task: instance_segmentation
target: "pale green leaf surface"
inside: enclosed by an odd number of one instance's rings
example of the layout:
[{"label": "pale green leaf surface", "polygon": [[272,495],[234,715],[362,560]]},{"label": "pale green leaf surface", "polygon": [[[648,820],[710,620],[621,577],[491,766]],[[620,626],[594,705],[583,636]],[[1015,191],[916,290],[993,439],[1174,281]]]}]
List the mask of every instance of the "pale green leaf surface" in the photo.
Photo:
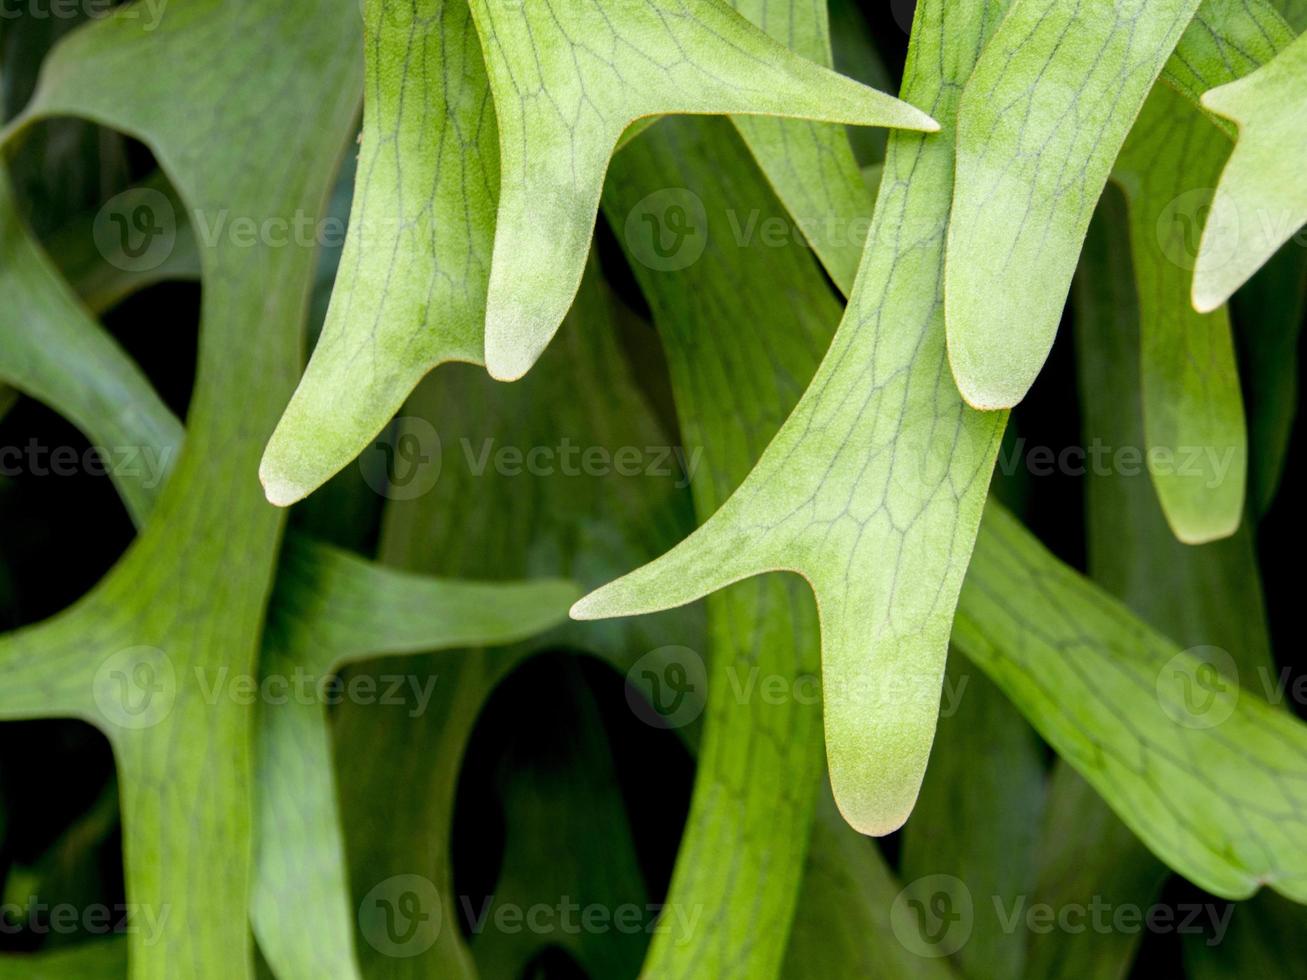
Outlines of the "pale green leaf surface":
[{"label": "pale green leaf surface", "polygon": [[1114,178],[1125,191],[1139,306],[1140,365],[1145,458],[1163,510],[1177,538],[1192,545],[1227,537],[1238,527],[1243,514],[1247,468],[1247,440],[1243,403],[1228,310],[1223,307],[1201,315],[1188,303],[1189,277],[1211,189],[1230,150],[1227,138],[1170,89],[1159,85],[1147,102],[1116,163]]},{"label": "pale green leaf surface", "polygon": [[1307,222],[1307,188],[1302,179],[1302,161],[1307,151],[1307,35],[1296,40],[1269,62],[1251,74],[1203,94],[1205,108],[1238,124],[1239,138],[1217,186],[1197,258],[1192,293],[1194,308],[1206,312],[1222,304],[1274,255],[1277,250]]},{"label": "pale green leaf surface", "polygon": [[[662,338],[686,450],[700,460],[691,482],[697,513],[708,518],[742,481],[802,393],[839,317],[840,305],[801,241],[770,248],[758,237],[739,247],[725,233],[731,213],[754,213],[760,222],[775,220],[784,213],[741,141],[723,121],[666,119],[615,160],[603,200],[604,214],[621,238]],[[693,796],[667,902],[673,909],[694,911],[699,926],[688,936],[672,930],[656,935],[642,971],[647,977],[775,977],[782,961],[803,872],[806,844],[822,766],[818,631],[812,599],[799,581],[771,576],[735,585],[708,600],[709,636],[706,720]],[[680,271],[658,271],[645,264],[652,239],[630,231],[651,189],[678,187],[700,200],[711,234],[700,259]]]},{"label": "pale green leaf surface", "polygon": [[1006,692],[1046,740],[1100,792],[1121,818],[1162,860],[1203,888],[1228,899],[1247,898],[1265,883],[1293,900],[1307,903],[1307,726],[1212,672],[1212,664],[1161,636],[1052,557],[1009,515],[991,504],[979,538],[954,629],[954,642]]},{"label": "pale green leaf surface", "polygon": [[945,291],[949,360],[958,386],[968,403],[983,410],[1011,407],[1023,399],[1051,349],[1092,212],[1122,144],[1145,99],[1197,9],[1199,0],[1089,0],[1073,4],[1055,0],[1015,0],[966,84],[958,114],[958,156],[952,219],[949,224]]},{"label": "pale green leaf surface", "polygon": [[[1292,41],[1295,33],[1270,0],[1204,0],[1163,70],[1162,79],[1195,105],[1201,105],[1201,96],[1208,89],[1233,81],[1262,65]],[[1210,118],[1233,138],[1235,130],[1227,121],[1209,114]]]},{"label": "pale green leaf surface", "polygon": [[369,0],[365,9],[365,113],[355,195],[347,239],[323,332],[305,373],[268,446],[259,474],[270,501],[283,507],[304,497],[356,457],[388,422],[425,373],[445,361],[482,362],[486,295],[499,175],[496,124],[479,43],[465,0],[443,2],[427,17],[402,0]]},{"label": "pale green leaf surface", "polygon": [[[852,825],[866,833],[886,834],[903,824],[917,794],[934,730],[952,614],[1005,418],[972,412],[959,397],[945,366],[942,297],[944,227],[952,194],[952,139],[897,132],[893,135],[863,264],[841,327],[805,395],[744,483],[700,529],[662,558],[582,600],[572,614],[585,619],[645,613],[682,604],[760,572],[786,569],[804,575],[815,591],[822,627],[822,669],[827,753],[836,800]],[[998,19],[998,5],[930,4],[920,10],[903,93],[950,125],[959,83],[969,72],[986,32]],[[940,34],[954,41],[941,49]]]},{"label": "pale green leaf surface", "polygon": [[837,123],[893,126],[934,132],[938,127],[925,113],[804,59],[744,19],[721,0],[561,0],[551,3],[517,3],[510,0],[472,0],[471,7],[482,41],[499,124],[501,188],[486,315],[486,362],[492,376],[509,381],[525,375],[557,330],[580,284],[609,158],[627,126],[640,117],[673,113],[774,115]]},{"label": "pale green leaf surface", "polygon": [[[161,937],[148,946],[140,932],[129,937],[132,976],[244,977],[252,970],[252,946],[245,915],[252,862],[252,709],[230,702],[207,703],[196,674],[223,666],[247,674],[255,669],[262,615],[278,541],[281,518],[263,501],[253,477],[259,453],[297,373],[304,310],[313,257],[309,248],[240,247],[225,237],[203,247],[204,292],[199,367],[182,455],[139,538],[103,581],[66,613],[0,639],[6,717],[77,716],[103,727],[113,744],[123,793],[124,859],[129,899],[142,906],[171,908]],[[278,5],[197,1],[171,10],[153,32],[135,18],[115,15],[71,34],[49,57],[33,106],[5,132],[6,137],[47,116],[74,114],[129,133],[148,143],[193,213],[260,217],[318,213],[358,95],[357,22],[307,0]],[[134,679],[147,682],[137,702],[119,697]],[[250,73],[251,60],[267,70]]]}]

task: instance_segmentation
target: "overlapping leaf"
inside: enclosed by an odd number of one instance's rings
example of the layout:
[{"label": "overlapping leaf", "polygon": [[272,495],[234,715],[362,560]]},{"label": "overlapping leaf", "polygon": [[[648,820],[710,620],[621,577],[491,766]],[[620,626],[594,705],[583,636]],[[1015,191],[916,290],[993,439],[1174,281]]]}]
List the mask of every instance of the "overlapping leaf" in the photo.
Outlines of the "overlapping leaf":
[{"label": "overlapping leaf", "polygon": [[1307,221],[1307,194],[1301,179],[1301,162],[1307,143],[1307,39],[1301,36],[1271,61],[1248,76],[1204,93],[1203,106],[1239,125],[1239,139],[1218,184],[1198,254],[1193,287],[1193,304],[1200,311],[1206,312],[1220,306]]},{"label": "overlapping leaf", "polygon": [[501,0],[470,0],[482,41],[499,123],[502,179],[486,315],[486,362],[493,377],[517,379],[530,368],[558,328],[580,282],[608,160],[624,130],[640,117],[671,113],[750,113],[931,131],[939,127],[922,112],[807,61],[749,23],[721,0],[558,0],[535,4]]},{"label": "overlapping leaf", "polygon": [[[703,526],[671,553],[581,601],[572,614],[584,619],[647,612],[681,604],[762,571],[796,570],[812,583],[821,612],[823,689],[827,751],[836,799],[852,824],[867,833],[887,833],[903,823],[917,793],[934,729],[949,628],[1004,419],[973,412],[962,402],[946,371],[941,297],[944,236],[952,187],[952,139],[897,132],[892,138],[863,266],[840,329],[807,392],[743,484]],[[904,93],[949,125],[956,101],[956,85],[968,74],[1000,7],[929,4],[920,9]]]},{"label": "overlapping leaf", "polygon": [[1198,0],[1143,0],[1066,3],[1061,0],[1015,0],[967,83],[958,114],[958,156],[952,221],[949,226],[945,297],[950,365],[961,392],[970,404],[983,409],[1010,407],[1023,399],[1051,348],[1090,218],[1122,143],[1151,88],[1198,8]]},{"label": "overlapping leaf", "polygon": [[1144,456],[1163,509],[1178,539],[1197,544],[1228,536],[1239,526],[1244,506],[1247,464],[1247,441],[1243,405],[1228,310],[1221,308],[1204,315],[1195,312],[1187,301],[1196,240],[1210,201],[1210,190],[1230,149],[1225,136],[1167,87],[1159,86],[1148,100],[1117,161],[1114,174],[1126,194],[1139,303],[1141,387],[1145,428]]},{"label": "overlapping leaf", "polygon": [[[251,709],[227,700],[206,701],[196,677],[220,666],[247,675],[255,670],[260,625],[281,522],[248,479],[297,370],[305,298],[313,261],[310,247],[241,247],[224,236],[202,248],[205,285],[199,370],[182,456],[138,540],[104,580],[65,614],[0,640],[6,677],[4,714],[9,717],[76,715],[103,726],[114,746],[122,786],[127,889],[133,903],[171,910],[161,937],[148,947],[139,933],[130,937],[132,976],[245,976],[251,971],[252,949],[245,917],[230,914],[246,906],[251,866]],[[197,1],[177,9],[151,33],[136,18],[119,14],[72,34],[48,59],[33,106],[5,132],[10,139],[37,119],[61,114],[87,117],[140,137],[150,145],[193,214],[292,219],[318,213],[357,98],[356,23],[307,0],[278,6]],[[214,104],[214,86],[226,88],[226,98]],[[260,57],[265,48],[296,56]],[[252,59],[266,68],[256,75],[247,70]]]},{"label": "overlapping leaf", "polygon": [[[737,248],[725,232],[731,214],[753,212],[759,221],[776,221],[782,212],[739,139],[719,121],[666,119],[615,158],[603,210],[622,240],[662,337],[687,453],[699,461],[691,482],[698,514],[708,518],[744,478],[798,398],[838,317],[839,305],[801,241],[770,248],[759,237]],[[813,602],[800,583],[771,577],[738,584],[709,599],[708,702],[695,791],[668,899],[669,907],[698,911],[698,928],[688,937],[670,931],[655,938],[643,972],[656,977],[774,976],[780,968],[796,903],[822,764],[818,632]],[[651,190],[679,188],[666,203],[695,200],[718,237],[710,236],[699,259],[680,271],[658,270],[651,236],[639,220]]]}]

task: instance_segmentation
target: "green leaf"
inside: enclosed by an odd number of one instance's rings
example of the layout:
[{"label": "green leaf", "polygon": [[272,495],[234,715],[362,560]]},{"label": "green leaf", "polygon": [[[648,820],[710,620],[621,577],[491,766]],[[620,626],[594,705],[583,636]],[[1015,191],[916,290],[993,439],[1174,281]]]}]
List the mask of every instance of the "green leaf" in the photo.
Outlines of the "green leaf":
[{"label": "green leaf", "polygon": [[482,362],[486,295],[498,184],[498,156],[494,113],[478,40],[465,0],[443,2],[434,16],[420,16],[407,0],[368,0],[365,10],[365,109],[361,153],[348,235],[323,332],[305,373],[268,446],[259,473],[270,501],[284,507],[307,495],[360,454],[391,418],[425,373],[447,361]]},{"label": "green leaf", "polygon": [[1198,0],[1141,0],[1071,3],[1060,0],[1015,0],[966,84],[958,114],[958,157],[952,220],[949,225],[945,292],[949,359],[958,386],[968,403],[983,410],[1011,407],[1024,397],[1051,349],[1089,221],[1117,154],[1140,108],[1198,7]]},{"label": "green leaf", "polygon": [[[738,116],[733,119],[781,201],[785,203],[798,228],[843,294],[849,294],[858,269],[875,196],[857,179],[857,165],[845,126],[762,117]],[[730,0],[733,7],[789,49],[818,64],[829,66],[833,63],[827,5],[821,0]]]},{"label": "green leaf", "polygon": [[954,643],[1002,688],[1050,744],[1094,786],[1157,856],[1198,885],[1223,898],[1247,898],[1265,883],[1295,901],[1307,902],[1307,829],[1300,800],[1307,787],[1307,726],[1245,691],[1221,671],[1234,663],[1202,650],[1183,650],[1133,617],[1122,605],[1052,558],[1011,516],[991,504],[978,542],[954,630]]},{"label": "green leaf", "polygon": [[963,884],[978,905],[966,943],[952,954],[965,976],[1020,977],[1026,960],[1026,935],[1003,927],[1002,919],[992,911],[1000,901],[1012,905],[1029,895],[1035,880],[1035,848],[1045,789],[1043,747],[1025,719],[984,675],[962,661],[951,663],[945,677],[941,717],[919,801],[904,829],[900,877],[909,884],[938,875],[952,876]]},{"label": "green leaf", "polygon": [[1300,166],[1307,143],[1307,37],[1300,37],[1271,61],[1248,76],[1204,93],[1203,106],[1239,126],[1239,139],[1218,184],[1198,254],[1193,283],[1193,305],[1203,313],[1221,305],[1261,267],[1307,220],[1307,193],[1302,186]]},{"label": "green leaf", "polygon": [[[1201,96],[1206,90],[1234,80],[1259,67],[1292,42],[1296,32],[1282,17],[1271,0],[1204,0],[1163,70],[1163,80],[1195,105],[1201,107]],[[1208,115],[1233,138],[1235,130],[1224,119]]]},{"label": "green leaf", "polygon": [[[135,522],[141,524],[163,486],[163,478],[181,448],[182,428],[163,405],[141,370],[89,316],[67,283],[30,236],[17,212],[8,177],[0,170],[0,291],[7,299],[0,313],[0,379],[59,411],[104,451],[104,462]],[[149,465],[132,467],[115,465],[123,449],[149,455]]]},{"label": "green leaf", "polygon": [[[897,132],[892,136],[864,263],[843,321],[809,389],[743,484],[699,530],[666,556],[580,601],[572,615],[586,619],[643,613],[679,605],[760,572],[786,569],[803,575],[813,587],[821,613],[825,740],[836,800],[851,823],[863,832],[885,834],[903,824],[915,800],[933,736],[951,618],[1000,438],[1004,417],[971,412],[946,376],[942,312],[943,232],[952,190],[952,139]],[[996,5],[965,6],[931,3],[920,9],[904,94],[950,125],[959,84],[1000,12]],[[940,35],[953,39],[949,49],[940,47]]]},{"label": "green leaf", "polygon": [[896,899],[905,893],[874,844],[854,833],[840,818],[827,790],[819,806],[800,900],[782,976],[788,980],[808,980],[813,977],[904,978],[908,980],[947,980],[958,977],[945,959],[921,955],[925,946],[908,945],[918,936],[912,931],[913,916],[895,913]]},{"label": "green leaf", "polygon": [[[292,537],[283,552],[260,667],[262,685],[274,694],[262,706],[256,770],[258,779],[257,866],[251,902],[251,919],[262,950],[281,978],[358,977],[352,939],[353,921],[333,776],[323,685],[346,664],[381,655],[513,643],[562,622],[577,588],[566,582],[491,584],[434,579],[384,568],[327,546]],[[404,691],[404,710],[426,711],[433,688],[420,683]],[[412,684],[420,674],[409,671],[403,679]]]},{"label": "green leaf", "polygon": [[52,951],[33,954],[14,954],[0,956],[0,980],[119,980],[127,975],[128,945],[126,940],[112,939],[84,943]]},{"label": "green leaf", "polygon": [[[251,871],[252,708],[223,698],[210,705],[196,678],[211,669],[253,674],[282,521],[252,481],[260,451],[297,374],[306,297],[313,268],[312,248],[258,243],[248,248],[222,235],[201,245],[204,285],[199,366],[182,456],[135,543],[103,580],[69,610],[48,621],[0,638],[4,717],[79,717],[101,726],[114,747],[122,791],[126,883],[129,899],[140,907],[171,909],[160,936],[148,945],[142,932],[129,937],[132,976],[245,977],[252,970],[252,944],[245,914]],[[195,0],[153,26],[125,10],[71,34],[47,59],[34,104],[3,133],[7,141],[40,118],[73,114],[133,134],[148,144],[194,216],[294,219],[319,214],[358,98],[357,22],[307,0],[271,7]],[[129,700],[131,679],[149,682]],[[154,212],[151,232],[164,221]]]},{"label": "green leaf", "polygon": [[1159,85],[1149,98],[1118,159],[1113,175],[1126,194],[1130,224],[1130,242],[1138,291],[1145,459],[1168,523],[1181,542],[1199,544],[1230,536],[1239,525],[1243,513],[1247,466],[1247,442],[1243,404],[1228,311],[1224,308],[1200,315],[1188,304],[1188,279],[1211,190],[1230,148],[1225,136],[1170,89]]},{"label": "green leaf", "polygon": [[[431,458],[417,464],[404,491],[387,502],[379,554],[388,565],[429,574],[487,579],[548,575],[593,584],[661,551],[693,525],[685,475],[674,464],[671,439],[658,425],[618,345],[622,311],[592,266],[560,340],[545,353],[540,369],[512,387],[495,383],[482,370],[459,364],[446,366],[419,386],[406,408],[402,432],[420,436]],[[705,649],[702,609],[692,609],[639,620],[596,624],[568,624],[529,642],[498,650],[468,649],[457,654],[373,662],[351,669],[351,674],[440,674],[430,707],[416,719],[345,702],[335,711],[334,746],[354,907],[363,908],[371,890],[395,875],[421,874],[438,888],[443,925],[435,945],[419,955],[399,960],[374,947],[365,931],[358,952],[365,977],[475,976],[473,961],[460,932],[450,853],[455,792],[467,745],[486,700],[518,663],[542,649],[586,651],[627,673],[641,657],[666,649]],[[615,470],[618,451],[638,447],[644,463],[636,477]],[[686,715],[702,712],[703,690],[687,694]],[[535,473],[525,463],[531,449],[548,451],[535,457]],[[583,462],[585,452],[600,454],[600,466]],[[677,729],[693,745],[695,728]],[[638,672],[627,677],[634,689],[641,680]]]},{"label": "green leaf", "polygon": [[[755,223],[775,221],[784,213],[741,141],[723,121],[666,119],[615,159],[604,197],[604,214],[621,239],[664,343],[686,454],[699,461],[690,480],[697,513],[707,519],[742,481],[801,394],[839,315],[839,304],[801,240],[775,248],[756,235],[738,246],[710,235],[699,260],[677,271],[661,270],[641,222],[651,192],[667,207],[694,205],[711,228],[724,234],[732,215],[751,214]],[[802,877],[806,844],[822,767],[818,627],[813,601],[800,582],[772,576],[738,584],[708,599],[709,636],[706,719],[694,793],[667,901],[673,909],[696,910],[703,926],[686,936],[675,930],[655,936],[642,974],[659,977],[774,977],[780,967]]]},{"label": "green leaf", "polygon": [[501,189],[486,315],[486,361],[491,375],[504,381],[526,374],[557,330],[580,284],[609,157],[626,128],[640,117],[673,113],[762,114],[861,125],[881,125],[928,131],[939,128],[926,114],[802,58],[752,25],[720,0],[618,0],[601,5],[591,0],[566,0],[546,5],[493,0],[471,0],[472,12],[482,39],[500,131]]}]

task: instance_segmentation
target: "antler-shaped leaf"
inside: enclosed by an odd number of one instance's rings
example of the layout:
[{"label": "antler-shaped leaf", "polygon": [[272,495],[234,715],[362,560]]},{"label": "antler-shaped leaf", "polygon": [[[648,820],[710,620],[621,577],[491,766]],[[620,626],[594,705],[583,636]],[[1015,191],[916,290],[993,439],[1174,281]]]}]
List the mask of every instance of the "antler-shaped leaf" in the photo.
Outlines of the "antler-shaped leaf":
[{"label": "antler-shaped leaf", "polygon": [[[304,699],[302,692],[262,707],[258,747],[257,865],[250,912],[261,949],[282,978],[358,977],[352,941],[353,920],[325,705],[318,702],[324,683],[346,664],[381,655],[511,643],[543,631],[566,618],[566,607],[578,590],[567,582],[481,583],[436,579],[388,569],[318,543],[292,537],[284,550],[270,609],[261,674],[286,686],[302,675],[313,685],[313,699]],[[426,709],[424,702],[408,710]]]},{"label": "antler-shaped leaf", "polygon": [[1302,179],[1302,163],[1307,147],[1307,37],[1300,37],[1272,61],[1248,76],[1203,94],[1203,106],[1239,125],[1239,139],[1218,184],[1197,259],[1193,287],[1193,305],[1202,313],[1220,306],[1307,221],[1307,190]]},{"label": "antler-shaped leaf", "polygon": [[[313,251],[293,242],[255,242],[220,233],[201,237],[204,289],[199,367],[181,459],[131,550],[86,597],[54,619],[0,638],[5,716],[77,716],[103,727],[114,746],[122,786],[125,870],[130,901],[170,912],[155,943],[130,936],[130,964],[134,977],[243,977],[252,973],[252,946],[244,914],[251,872],[252,710],[231,699],[207,699],[199,680],[209,670],[255,671],[262,617],[280,536],[281,518],[263,499],[252,479],[262,447],[297,373]],[[34,103],[3,135],[9,139],[39,118],[76,114],[131,133],[149,144],[193,214],[205,217],[210,232],[224,219],[293,221],[319,213],[358,98],[357,21],[312,0],[293,0],[277,5],[195,0],[170,11],[152,32],[128,7],[69,36],[49,57]],[[146,211],[149,232],[166,226],[166,215]]]},{"label": "antler-shaped leaf", "polygon": [[[772,576],[738,584],[708,599],[709,635],[706,720],[693,797],[667,901],[669,908],[701,910],[705,925],[687,936],[668,931],[654,937],[642,974],[666,979],[704,976],[775,976],[785,954],[789,923],[797,903],[806,843],[822,767],[818,626],[811,596],[799,581]],[[742,480],[799,397],[838,318],[839,303],[800,240],[775,249],[757,238],[744,248],[711,241],[698,261],[677,272],[659,272],[643,264],[648,239],[622,238],[662,339],[688,454],[701,460],[691,481],[698,514],[710,516]],[[604,214],[620,233],[631,215],[650,213],[640,204],[655,187],[678,187],[701,200],[709,227],[722,230],[733,212],[750,210],[767,222],[783,213],[740,139],[724,121],[666,119],[616,158],[604,197]],[[760,684],[788,684],[784,704],[764,696]],[[757,896],[748,903],[738,901],[742,892]]]},{"label": "antler-shaped leaf", "polygon": [[408,0],[368,0],[365,18],[365,110],[361,153],[348,235],[324,328],[307,369],[266,450],[259,472],[269,500],[284,507],[307,495],[355,458],[388,422],[419,381],[433,367],[448,361],[482,362],[485,308],[498,182],[497,131],[480,46],[465,0],[439,2],[433,14],[422,17]]},{"label": "antler-shaped leaf", "polygon": [[968,82],[959,108],[957,177],[949,233],[945,292],[949,358],[955,380],[969,404],[984,409],[1011,407],[1024,397],[1051,349],[1089,221],[1118,152],[1145,99],[1197,9],[1199,0],[1084,0],[1015,0]]},{"label": "antler-shaped leaf", "polygon": [[581,280],[608,160],[626,127],[642,117],[672,113],[765,114],[861,125],[884,125],[927,131],[939,128],[925,113],[804,59],[752,25],[721,0],[555,0],[523,3],[516,0],[472,0],[472,11],[482,38],[500,130],[502,179],[486,319],[486,362],[493,377],[510,381],[526,373],[557,330]]},{"label": "antler-shaped leaf", "polygon": [[1229,152],[1229,142],[1220,131],[1169,88],[1158,85],[1118,157],[1114,175],[1126,193],[1130,222],[1130,239],[1140,307],[1140,354],[1146,461],[1163,510],[1177,538],[1194,545],[1231,535],[1242,519],[1247,471],[1247,441],[1243,406],[1228,309],[1220,308],[1206,315],[1195,312],[1188,301],[1189,273],[1216,177]]},{"label": "antler-shaped leaf", "polygon": [[[821,621],[826,743],[835,796],[850,823],[866,833],[888,834],[904,821],[915,799],[933,735],[952,615],[1005,418],[973,412],[960,400],[945,367],[942,307],[943,240],[952,188],[952,139],[896,132],[892,136],[879,198],[860,273],[843,323],[805,395],[743,484],[704,525],[666,556],[585,598],[573,610],[574,617],[591,618],[646,612],[681,604],[762,571],[789,570],[803,574],[815,589]],[[932,2],[918,10],[904,92],[949,125],[956,105],[956,87],[968,74],[1000,7]]]}]

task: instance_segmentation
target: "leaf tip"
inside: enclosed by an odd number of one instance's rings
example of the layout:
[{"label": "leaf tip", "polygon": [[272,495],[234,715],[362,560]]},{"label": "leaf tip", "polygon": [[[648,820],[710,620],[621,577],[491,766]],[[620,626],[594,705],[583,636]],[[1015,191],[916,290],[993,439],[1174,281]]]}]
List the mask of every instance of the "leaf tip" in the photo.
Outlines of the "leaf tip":
[{"label": "leaf tip", "polygon": [[582,597],[574,602],[569,611],[570,619],[577,621],[588,621],[608,618],[608,614],[602,608],[602,594],[605,590],[601,588]]},{"label": "leaf tip", "polygon": [[915,797],[905,806],[886,807],[877,802],[854,798],[840,785],[840,781],[834,779],[833,788],[836,804],[845,822],[860,834],[872,837],[885,837],[899,830],[906,822],[915,804]]},{"label": "leaf tip", "polygon": [[308,490],[300,483],[279,472],[277,466],[265,455],[259,470],[259,477],[267,501],[277,507],[284,508],[298,502],[307,496]]}]

